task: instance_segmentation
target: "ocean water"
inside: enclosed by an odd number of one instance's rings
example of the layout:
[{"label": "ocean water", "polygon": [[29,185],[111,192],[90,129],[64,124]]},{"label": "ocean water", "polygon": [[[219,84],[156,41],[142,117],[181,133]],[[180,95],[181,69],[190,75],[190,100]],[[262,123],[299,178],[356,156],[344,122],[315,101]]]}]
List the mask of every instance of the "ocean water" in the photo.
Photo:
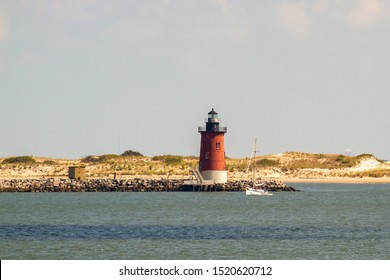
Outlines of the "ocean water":
[{"label": "ocean water", "polygon": [[276,193],[272,196],[246,196],[244,192],[177,193],[0,193],[0,259],[118,259],[285,259],[289,260],[300,259],[390,259],[390,184],[290,184],[303,192],[292,192]]}]

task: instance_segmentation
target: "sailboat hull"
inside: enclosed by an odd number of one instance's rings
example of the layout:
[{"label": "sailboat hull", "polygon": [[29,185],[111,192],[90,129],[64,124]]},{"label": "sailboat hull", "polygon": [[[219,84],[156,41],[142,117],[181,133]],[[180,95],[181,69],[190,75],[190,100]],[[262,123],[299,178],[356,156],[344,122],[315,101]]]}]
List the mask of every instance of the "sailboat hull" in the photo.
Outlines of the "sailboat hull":
[{"label": "sailboat hull", "polygon": [[250,195],[265,196],[269,196],[273,194],[269,192],[262,189],[259,189],[249,188],[247,189],[246,190],[246,195]]}]

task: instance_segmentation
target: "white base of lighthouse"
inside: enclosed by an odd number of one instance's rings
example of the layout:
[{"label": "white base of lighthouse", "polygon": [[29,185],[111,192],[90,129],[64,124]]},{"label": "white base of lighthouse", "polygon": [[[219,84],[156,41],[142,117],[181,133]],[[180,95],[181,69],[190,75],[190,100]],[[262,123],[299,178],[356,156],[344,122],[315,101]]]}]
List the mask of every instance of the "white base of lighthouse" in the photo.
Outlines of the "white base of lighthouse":
[{"label": "white base of lighthouse", "polygon": [[204,180],[208,180],[213,181],[213,182],[218,184],[221,183],[226,183],[227,181],[227,170],[223,171],[207,170],[202,170],[201,173],[203,177]]}]

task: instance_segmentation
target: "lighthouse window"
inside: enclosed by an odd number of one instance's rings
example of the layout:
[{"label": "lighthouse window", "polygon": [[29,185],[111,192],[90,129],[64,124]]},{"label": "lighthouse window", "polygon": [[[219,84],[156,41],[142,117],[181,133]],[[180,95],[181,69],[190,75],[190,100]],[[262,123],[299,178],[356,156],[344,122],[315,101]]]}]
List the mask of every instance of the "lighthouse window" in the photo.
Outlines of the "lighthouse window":
[{"label": "lighthouse window", "polygon": [[205,155],[205,159],[209,159],[209,152],[206,152]]},{"label": "lighthouse window", "polygon": [[220,143],[216,143],[216,149],[219,150],[220,150]]}]

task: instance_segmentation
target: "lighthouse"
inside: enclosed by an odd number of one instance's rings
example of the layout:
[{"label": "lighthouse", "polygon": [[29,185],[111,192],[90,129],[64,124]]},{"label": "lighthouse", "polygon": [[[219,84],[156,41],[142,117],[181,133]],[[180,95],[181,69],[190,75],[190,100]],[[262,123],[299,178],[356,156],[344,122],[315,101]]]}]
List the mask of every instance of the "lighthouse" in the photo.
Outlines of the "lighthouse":
[{"label": "lighthouse", "polygon": [[200,158],[199,165],[199,170],[204,180],[212,181],[215,183],[227,183],[227,175],[225,158],[224,141],[224,135],[227,131],[227,127],[221,127],[217,112],[215,112],[213,108],[208,114],[205,127],[199,127],[198,130],[201,134]]}]

